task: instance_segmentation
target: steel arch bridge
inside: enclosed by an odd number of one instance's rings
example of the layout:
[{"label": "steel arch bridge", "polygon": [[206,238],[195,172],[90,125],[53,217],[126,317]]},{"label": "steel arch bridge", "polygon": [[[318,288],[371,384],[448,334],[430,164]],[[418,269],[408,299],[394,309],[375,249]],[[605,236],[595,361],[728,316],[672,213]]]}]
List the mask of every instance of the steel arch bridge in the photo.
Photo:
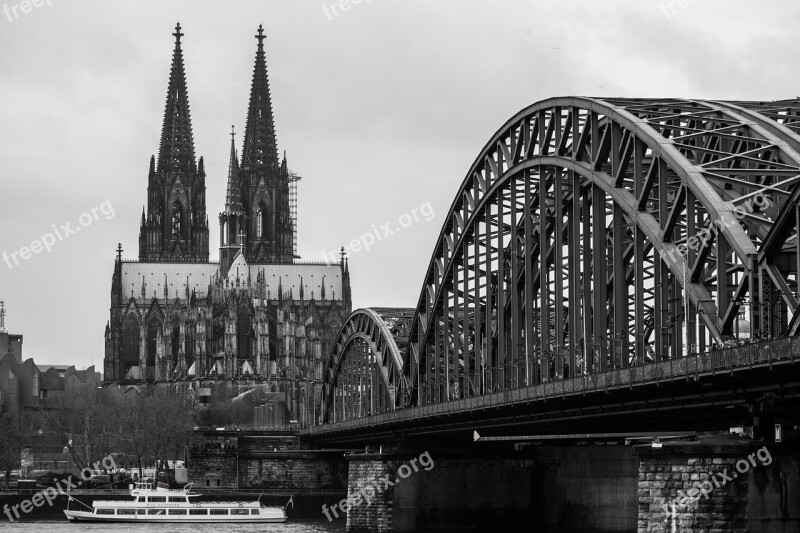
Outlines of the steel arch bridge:
[{"label": "steel arch bridge", "polygon": [[768,102],[733,102],[669,99],[609,99],[566,97],[540,101],[514,115],[493,135],[474,162],[455,197],[434,249],[415,310],[355,310],[340,332],[325,373],[323,422],[339,422],[401,409],[484,395],[559,380],[674,360],[741,342],[794,336],[800,326],[798,265],[800,261],[800,100]]}]

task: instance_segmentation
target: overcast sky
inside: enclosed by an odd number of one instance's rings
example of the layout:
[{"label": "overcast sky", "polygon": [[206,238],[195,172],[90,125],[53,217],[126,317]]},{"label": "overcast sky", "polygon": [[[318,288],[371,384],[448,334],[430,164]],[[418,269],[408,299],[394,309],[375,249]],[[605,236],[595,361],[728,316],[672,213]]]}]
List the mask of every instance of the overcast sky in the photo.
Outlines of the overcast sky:
[{"label": "overcast sky", "polygon": [[436,217],[424,217],[365,251],[350,254],[354,306],[415,306],[433,247],[455,192],[484,143],[515,112],[539,100],[561,95],[757,99],[794,98],[800,91],[796,74],[800,59],[800,4],[795,0],[764,2],[719,0],[553,1],[464,1],[363,0],[344,11],[332,0],[204,2],[182,1],[36,0],[43,5],[22,10],[18,0],[0,0],[0,57],[0,252],[13,253],[68,222],[74,229],[93,207],[105,206],[86,227],[16,265],[0,261],[0,300],[7,302],[7,330],[25,335],[24,354],[40,363],[102,366],[115,247],[121,241],[125,257],[137,258],[139,219],[145,201],[149,157],[157,152],[176,22],[180,21],[197,156],[205,156],[212,261],[218,257],[218,214],[223,207],[231,125],[243,132],[259,22],[263,23],[279,150],[287,150],[290,167],[303,177],[299,189],[299,252],[305,260],[321,260],[321,250],[334,249],[371,230],[428,204]]}]

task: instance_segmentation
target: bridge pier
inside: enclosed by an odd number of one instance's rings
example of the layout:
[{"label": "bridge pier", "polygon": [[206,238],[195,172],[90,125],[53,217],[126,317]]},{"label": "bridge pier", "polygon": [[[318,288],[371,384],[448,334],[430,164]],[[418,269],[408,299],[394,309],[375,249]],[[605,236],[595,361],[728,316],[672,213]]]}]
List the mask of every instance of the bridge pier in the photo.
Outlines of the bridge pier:
[{"label": "bridge pier", "polygon": [[538,533],[587,532],[638,533],[787,533],[800,531],[800,457],[797,444],[766,443],[724,435],[702,438],[696,441],[672,441],[657,445],[626,446],[622,441],[576,445],[490,447],[443,449],[440,443],[429,448],[407,448],[390,452],[349,454],[347,499],[340,502],[335,510],[340,520],[347,514],[347,532],[496,530],[499,526],[508,530],[534,530]]},{"label": "bridge pier", "polygon": [[[396,462],[391,457],[379,454],[354,454],[349,456],[349,464],[348,487],[346,504],[347,522],[346,529],[348,533],[374,532],[383,533],[392,530],[394,488],[393,481],[396,477]],[[340,501],[340,510],[342,506]]]},{"label": "bridge pier", "polygon": [[342,503],[347,506],[347,532],[419,531],[442,531],[506,528],[528,529],[535,524],[538,532],[587,531],[635,531],[637,515],[636,484],[637,460],[631,447],[613,446],[532,447],[524,451],[489,449],[466,451],[431,450],[349,455],[348,499],[338,505],[337,512],[341,513]]},{"label": "bridge pier", "polygon": [[662,447],[638,446],[635,451],[639,458],[638,493],[639,506],[638,533],[667,532],[671,533],[718,532],[742,533],[751,531],[780,533],[800,530],[800,463],[796,450],[730,437],[712,437],[697,441],[664,443]]}]

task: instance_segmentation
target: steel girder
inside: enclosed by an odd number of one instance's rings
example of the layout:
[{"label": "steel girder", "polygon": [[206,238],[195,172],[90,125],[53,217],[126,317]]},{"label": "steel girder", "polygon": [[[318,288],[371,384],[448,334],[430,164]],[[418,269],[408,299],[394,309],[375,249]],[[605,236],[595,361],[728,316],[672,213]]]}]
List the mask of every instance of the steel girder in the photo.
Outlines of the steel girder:
[{"label": "steel girder", "polygon": [[[586,98],[555,98],[532,105],[508,121],[485,146],[467,175],[453,203],[433,253],[412,326],[403,368],[413,388],[412,403],[422,404],[517,387],[580,372],[588,373],[680,355],[732,340],[747,317],[753,336],[786,334],[797,307],[797,218],[794,214],[800,168],[797,102],[755,104],[674,100],[602,100]],[[773,257],[762,248],[772,238]]]},{"label": "steel girder", "polygon": [[398,344],[403,348],[407,343],[409,323],[414,309],[360,309],[352,312],[340,330],[324,373],[323,422],[335,422],[394,410],[398,405],[404,403],[409,391],[402,369],[402,355]]},{"label": "steel girder", "polygon": [[[473,163],[453,202],[433,252],[417,307],[408,327],[408,342],[394,366],[407,392],[394,396],[393,408],[439,402],[520,387],[581,373],[588,374],[701,352],[744,336],[746,323],[753,338],[794,334],[798,327],[798,265],[800,261],[800,103],[796,100],[766,103],[677,100],[601,99],[570,97],[545,100],[522,110],[497,131]],[[343,331],[329,366],[328,412],[335,412],[335,394],[354,394],[352,377],[348,390],[336,385],[350,340],[359,338],[359,327],[380,331],[380,324],[362,324]],[[373,364],[368,350],[361,350],[362,367]]]}]

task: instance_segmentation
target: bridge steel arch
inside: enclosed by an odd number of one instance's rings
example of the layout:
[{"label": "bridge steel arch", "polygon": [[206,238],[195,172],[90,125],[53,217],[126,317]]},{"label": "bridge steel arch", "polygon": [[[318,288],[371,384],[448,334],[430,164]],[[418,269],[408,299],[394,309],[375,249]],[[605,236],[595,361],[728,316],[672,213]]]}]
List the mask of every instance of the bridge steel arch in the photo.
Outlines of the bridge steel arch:
[{"label": "bridge steel arch", "polygon": [[472,165],[455,198],[436,243],[408,332],[408,343],[396,364],[408,392],[395,397],[395,408],[441,402],[516,388],[561,378],[650,363],[720,347],[744,336],[760,339],[795,334],[800,326],[798,307],[800,248],[800,101],[760,102],[726,102],[668,99],[606,99],[567,97],[543,100],[517,113],[490,139]]},{"label": "bridge steel arch", "polygon": [[391,411],[407,402],[409,391],[407,380],[402,371],[402,355],[401,348],[406,346],[408,334],[408,326],[414,309],[397,309],[379,308],[356,310],[347,318],[337,336],[332,354],[325,367],[323,401],[323,422],[334,422]]}]

